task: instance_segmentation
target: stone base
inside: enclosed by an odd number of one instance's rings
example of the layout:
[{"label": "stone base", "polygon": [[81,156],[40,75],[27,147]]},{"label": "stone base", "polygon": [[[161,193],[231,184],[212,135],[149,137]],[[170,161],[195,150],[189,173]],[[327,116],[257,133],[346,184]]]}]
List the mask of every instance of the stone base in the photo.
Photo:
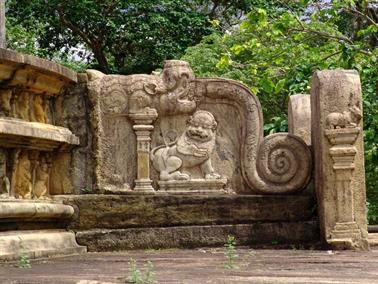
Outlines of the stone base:
[{"label": "stone base", "polygon": [[357,239],[361,238],[361,231],[359,230],[358,225],[354,222],[347,222],[343,223],[337,223],[331,233],[331,239]]},{"label": "stone base", "polygon": [[77,245],[74,233],[63,230],[33,230],[31,231],[18,231],[4,232],[0,233],[0,260],[18,260],[20,257],[25,256],[29,258],[39,258],[60,255],[68,255],[82,253],[86,252],[86,247]]},{"label": "stone base", "polygon": [[369,246],[368,242],[364,239],[362,239],[361,231],[358,227],[357,223],[353,222],[345,222],[343,223],[336,223],[335,227],[331,233],[331,238],[327,241],[333,249],[340,250],[346,249],[359,250],[368,250]]},{"label": "stone base", "polygon": [[163,191],[172,192],[191,192],[195,191],[196,193],[203,192],[212,192],[216,191],[221,192],[225,192],[224,188],[227,182],[227,179],[194,179],[186,181],[175,180],[167,181],[158,181],[159,190]]},{"label": "stone base", "polygon": [[253,245],[263,247],[279,246],[283,247],[291,245],[304,244],[315,244],[319,242],[318,222],[307,221],[309,222],[289,222],[224,225],[196,226],[188,226],[157,228],[144,228],[114,229],[110,230],[104,229],[96,229],[76,232],[76,238],[79,244],[87,246],[89,251],[113,251],[135,249],[185,248],[208,247],[223,246],[226,242],[229,235],[235,236],[237,245]]},{"label": "stone base", "polygon": [[19,221],[44,220],[44,221],[51,220],[58,220],[67,219],[71,218],[74,213],[73,207],[55,201],[49,200],[38,200],[16,199],[0,199],[0,222]]},{"label": "stone base", "polygon": [[148,179],[146,180],[135,180],[135,184],[134,191],[137,192],[153,192],[155,191],[153,187],[152,186],[152,181]]}]

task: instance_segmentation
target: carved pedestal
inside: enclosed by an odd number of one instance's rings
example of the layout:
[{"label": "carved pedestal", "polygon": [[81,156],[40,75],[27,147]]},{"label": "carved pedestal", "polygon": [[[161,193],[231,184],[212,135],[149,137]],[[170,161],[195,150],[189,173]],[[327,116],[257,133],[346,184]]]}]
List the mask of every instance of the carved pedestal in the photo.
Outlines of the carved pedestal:
[{"label": "carved pedestal", "polygon": [[336,223],[331,233],[330,243],[337,246],[343,245],[349,246],[348,243],[351,243],[355,240],[361,238],[361,233],[355,220],[354,209],[354,200],[353,191],[350,185],[352,180],[355,167],[354,161],[357,151],[356,147],[354,145],[360,131],[359,127],[354,127],[352,128],[330,129],[325,130],[325,134],[332,146],[329,150],[330,156],[332,157],[333,163],[332,167],[335,173],[334,192],[334,199],[337,201],[336,206]]},{"label": "carved pedestal", "polygon": [[152,186],[152,181],[150,178],[150,148],[151,140],[150,136],[153,129],[154,129],[153,122],[157,117],[157,113],[155,109],[148,109],[143,112],[129,115],[134,123],[133,129],[135,132],[137,140],[137,179],[135,180],[135,184],[134,191],[154,191],[154,188]]},{"label": "carved pedestal", "polygon": [[366,199],[364,162],[363,133],[362,129],[363,123],[363,109],[360,80],[357,72],[352,70],[326,70],[316,72],[312,77],[311,96],[312,145],[314,150],[315,168],[314,182],[317,198],[321,239],[325,246],[335,249],[346,249],[365,250],[369,248],[367,240],[368,236],[366,218]]}]

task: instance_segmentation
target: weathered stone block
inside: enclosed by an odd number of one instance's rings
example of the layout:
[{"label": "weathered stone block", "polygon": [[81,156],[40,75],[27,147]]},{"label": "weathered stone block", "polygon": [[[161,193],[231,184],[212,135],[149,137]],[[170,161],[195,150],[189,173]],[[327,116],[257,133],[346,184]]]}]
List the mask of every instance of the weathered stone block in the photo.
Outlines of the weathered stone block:
[{"label": "weathered stone block", "polygon": [[314,178],[319,208],[319,219],[322,240],[336,248],[367,249],[366,200],[364,166],[364,158],[362,122],[362,102],[360,80],[357,72],[350,70],[329,70],[316,72],[312,78],[311,95],[312,119],[312,137],[315,161],[315,174]]}]

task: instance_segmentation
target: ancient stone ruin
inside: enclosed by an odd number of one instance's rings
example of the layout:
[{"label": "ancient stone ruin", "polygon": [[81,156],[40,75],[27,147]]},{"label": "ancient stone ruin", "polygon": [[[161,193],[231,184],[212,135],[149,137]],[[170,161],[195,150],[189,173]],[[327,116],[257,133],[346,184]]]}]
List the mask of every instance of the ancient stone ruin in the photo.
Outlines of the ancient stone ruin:
[{"label": "ancient stone ruin", "polygon": [[313,77],[310,95],[291,96],[289,104],[289,133],[278,133],[264,137],[262,112],[258,98],[245,86],[235,81],[217,78],[196,78],[187,62],[175,60],[166,61],[159,75],[106,75],[94,69],[78,74],[53,63],[5,50],[0,50],[1,101],[0,136],[1,194],[0,209],[2,247],[0,258],[13,259],[26,252],[35,256],[84,251],[86,247],[91,251],[143,248],[187,247],[222,245],[229,235],[235,235],[239,244],[296,243],[304,244],[322,242],[325,247],[368,250],[364,183],[361,91],[357,72],[341,70],[316,72]]}]

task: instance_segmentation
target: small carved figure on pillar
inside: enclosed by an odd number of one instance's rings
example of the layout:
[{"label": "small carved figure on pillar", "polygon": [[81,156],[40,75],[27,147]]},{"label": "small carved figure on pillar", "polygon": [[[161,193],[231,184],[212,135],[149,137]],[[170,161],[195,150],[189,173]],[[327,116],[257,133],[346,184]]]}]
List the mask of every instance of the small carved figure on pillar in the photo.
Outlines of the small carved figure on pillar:
[{"label": "small carved figure on pillar", "polygon": [[19,118],[28,121],[30,120],[29,116],[30,100],[30,96],[27,94],[20,93],[17,95],[16,108],[16,114],[17,118]]},{"label": "small carved figure on pillar", "polygon": [[45,199],[48,193],[49,172],[49,166],[44,156],[42,158],[37,168],[36,173],[36,180],[33,193],[34,193],[34,197],[40,199]]},{"label": "small carved figure on pillar", "polygon": [[41,123],[47,123],[46,110],[46,102],[43,97],[42,95],[36,95],[33,102],[33,106],[32,121],[35,121]]},{"label": "small carved figure on pillar", "polygon": [[30,199],[32,196],[32,180],[31,167],[31,163],[28,156],[28,153],[25,151],[19,155],[18,162],[18,166],[16,172],[15,187],[15,191],[16,197],[20,197],[26,199]]},{"label": "small carved figure on pillar", "polygon": [[2,150],[0,153],[0,197],[6,198],[9,197],[10,189],[10,183],[9,179],[6,174],[6,156],[4,152]]},{"label": "small carved figure on pillar", "polygon": [[0,116],[10,116],[11,114],[11,110],[12,110],[11,106],[12,90],[8,89],[4,90],[1,90],[0,95]]},{"label": "small carved figure on pillar", "polygon": [[200,167],[201,170],[205,179],[220,179],[221,175],[217,174],[212,166],[210,157],[215,145],[216,130],[217,124],[213,115],[209,112],[200,110],[194,113],[189,119],[187,123],[187,127],[184,132],[178,140],[168,145],[159,146],[152,150],[151,154],[151,158],[154,167],[160,174],[160,180],[164,181],[175,180],[189,180],[191,177],[187,174],[180,171],[182,169],[196,167]]},{"label": "small carved figure on pillar", "polygon": [[357,102],[356,104],[352,105],[349,102],[348,110],[341,113],[335,112],[328,114],[326,118],[326,125],[327,129],[332,129],[347,128],[356,127],[360,121],[362,117],[362,114],[361,109],[359,105],[361,103]]}]

